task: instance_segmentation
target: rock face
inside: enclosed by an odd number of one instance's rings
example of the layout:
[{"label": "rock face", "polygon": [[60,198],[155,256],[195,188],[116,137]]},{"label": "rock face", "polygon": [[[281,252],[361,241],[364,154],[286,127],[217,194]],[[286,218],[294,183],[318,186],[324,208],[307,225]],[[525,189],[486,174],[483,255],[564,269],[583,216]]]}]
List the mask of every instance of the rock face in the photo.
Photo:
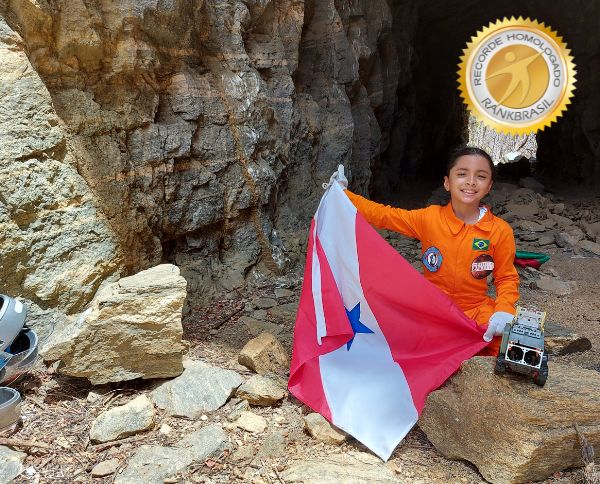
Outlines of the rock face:
[{"label": "rock face", "polygon": [[123,438],[149,429],[154,426],[156,412],[151,402],[146,395],[141,395],[125,405],[113,408],[101,414],[93,421],[90,432],[90,440],[93,442],[107,442]]},{"label": "rock face", "polygon": [[[322,191],[320,185],[340,162],[345,162],[354,190],[366,192],[368,187],[384,195],[404,178],[423,172],[436,173],[450,146],[460,142],[464,109],[456,97],[456,57],[475,28],[519,5],[516,0],[477,7],[452,0],[426,2],[373,0],[306,1],[298,0],[171,2],[125,0],[116,2],[10,0],[0,4],[0,138],[1,184],[0,220],[5,240],[0,253],[5,292],[22,295],[44,309],[55,308],[70,315],[78,312],[90,301],[103,279],[112,274],[128,275],[169,260],[184,268],[194,299],[204,303],[216,293],[237,288],[259,273],[280,271],[302,257],[307,227]],[[599,8],[595,3],[556,1],[552,5],[536,0],[531,9],[545,12],[545,20],[565,35],[578,55],[578,88],[569,114],[558,123],[560,136],[540,133],[540,152],[548,154],[543,166],[575,179],[596,180],[599,163],[597,113],[600,99],[593,87],[600,42],[593,23]],[[419,27],[435,25],[437,36],[418,32]],[[432,62],[439,75],[430,76]]]},{"label": "rock face", "polygon": [[195,419],[199,417],[203,412],[216,410],[222,406],[243,381],[242,377],[233,371],[211,366],[200,361],[186,360],[184,364],[185,370],[180,377],[162,384],[151,393],[151,398],[158,407],[164,409],[168,415],[182,416]]},{"label": "rock face", "polygon": [[182,357],[183,352],[181,319],[183,303],[186,296],[186,282],[175,266],[164,264],[109,284],[100,291],[89,308],[73,322],[58,329],[43,349],[43,357],[49,361],[62,360],[60,372],[67,375],[88,378],[92,383],[97,384],[142,378],[160,378],[176,376],[183,372]]},{"label": "rock face", "polygon": [[84,178],[78,173],[77,164],[69,145],[65,127],[53,107],[51,94],[26,55],[26,44],[20,36],[11,30],[0,14],[0,220],[3,241],[0,247],[0,270],[2,274],[2,292],[22,296],[45,306],[55,306],[68,313],[77,312],[90,300],[104,278],[119,268],[119,254],[116,238]]},{"label": "rock face", "polygon": [[180,441],[173,447],[166,447],[146,445],[141,446],[130,460],[124,471],[116,477],[114,482],[118,484],[163,484],[164,480],[175,475],[186,468],[194,462],[203,462],[206,458],[218,456],[227,446],[228,438],[220,426],[213,424],[196,431]]},{"label": "rock face", "polygon": [[537,148],[536,135],[515,136],[507,135],[499,132],[494,129],[479,122],[474,116],[469,115],[469,137],[468,144],[471,146],[476,146],[486,150],[493,160],[497,160],[501,163],[509,162],[522,157],[529,159],[535,156]]},{"label": "rock face", "polygon": [[449,380],[446,385],[430,394],[419,422],[420,427],[439,452],[448,458],[468,460],[476,465],[485,479],[494,483],[518,483],[541,480],[563,469],[582,465],[579,443],[573,424],[577,423],[593,446],[600,445],[600,373],[551,362],[547,384],[542,389],[518,375],[493,375],[494,358],[476,357],[463,364],[462,370]]},{"label": "rock face", "polygon": [[[32,100],[20,107],[10,100],[4,111],[8,125],[2,125],[1,155],[6,171],[23,173],[23,177],[3,177],[5,185],[15,185],[2,216],[11,223],[11,258],[3,257],[12,285],[20,294],[26,286],[33,301],[43,300],[74,313],[90,300],[102,277],[118,269],[129,274],[159,264],[163,256],[185,268],[195,298],[204,302],[217,292],[240,287],[256,265],[263,271],[278,271],[288,263],[288,249],[297,250],[322,190],[320,184],[340,162],[350,159],[348,166],[362,188],[369,180],[371,163],[386,146],[400,72],[412,62],[407,42],[392,38],[392,13],[385,0],[321,2],[295,0],[175,2],[86,2],[81,0],[50,2],[19,0],[0,4],[6,47],[20,57],[20,64],[8,63],[2,56],[4,89]],[[35,78],[36,86],[26,92],[11,85],[15,77]],[[51,232],[57,243],[37,243],[36,257],[26,256],[38,238]],[[72,247],[68,267],[55,276],[56,262]],[[282,241],[282,229],[293,235]],[[35,268],[37,274],[20,283]],[[399,57],[396,45],[405,48]],[[26,132],[29,141],[19,143]]]},{"label": "rock face", "polygon": [[287,355],[280,342],[271,334],[267,332],[263,332],[257,337],[251,340],[245,345],[240,354],[238,360],[239,363],[260,374],[272,371],[280,371],[289,367],[289,363]]}]

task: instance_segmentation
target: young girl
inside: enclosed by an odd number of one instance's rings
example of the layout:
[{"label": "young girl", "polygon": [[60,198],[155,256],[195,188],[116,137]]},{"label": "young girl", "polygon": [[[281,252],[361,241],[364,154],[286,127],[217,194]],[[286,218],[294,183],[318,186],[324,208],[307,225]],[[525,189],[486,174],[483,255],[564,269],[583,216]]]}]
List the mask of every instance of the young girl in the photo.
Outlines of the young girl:
[{"label": "young girl", "polygon": [[[489,324],[483,339],[491,343],[479,355],[497,355],[500,343],[500,337],[506,323],[512,320],[519,295],[519,278],[513,263],[516,249],[513,232],[508,223],[492,214],[489,208],[480,204],[481,199],[488,194],[493,184],[494,167],[491,157],[480,148],[466,147],[455,152],[448,163],[443,187],[450,193],[451,201],[447,206],[433,205],[423,209],[407,210],[391,207],[368,200],[347,190],[347,180],[343,173],[343,167],[332,175],[332,180],[341,184],[349,198],[366,220],[376,227],[396,231],[421,241],[425,277],[443,291],[472,319],[480,325]],[[493,275],[497,295],[495,300],[487,295],[487,277],[489,273]]]}]

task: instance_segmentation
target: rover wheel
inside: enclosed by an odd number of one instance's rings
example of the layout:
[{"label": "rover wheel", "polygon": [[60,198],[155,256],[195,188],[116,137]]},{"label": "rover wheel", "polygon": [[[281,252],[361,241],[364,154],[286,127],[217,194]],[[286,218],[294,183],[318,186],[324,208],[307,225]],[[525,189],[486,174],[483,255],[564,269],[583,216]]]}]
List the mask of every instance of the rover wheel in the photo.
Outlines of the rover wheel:
[{"label": "rover wheel", "polygon": [[547,379],[547,372],[542,372],[541,370],[535,375],[534,376],[534,383],[542,388],[545,384]]},{"label": "rover wheel", "polygon": [[545,384],[548,376],[548,370],[547,357],[548,356],[544,355],[540,369],[534,376],[534,383],[542,388]]},{"label": "rover wheel", "polygon": [[506,368],[505,362],[505,358],[500,356],[498,356],[495,363],[494,371],[496,374],[500,374],[505,372]]}]

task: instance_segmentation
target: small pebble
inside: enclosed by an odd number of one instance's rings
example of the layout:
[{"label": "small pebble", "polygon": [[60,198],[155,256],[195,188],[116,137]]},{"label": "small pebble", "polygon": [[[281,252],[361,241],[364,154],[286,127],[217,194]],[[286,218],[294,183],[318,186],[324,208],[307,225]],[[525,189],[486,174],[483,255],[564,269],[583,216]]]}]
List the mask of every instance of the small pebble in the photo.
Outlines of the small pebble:
[{"label": "small pebble", "polygon": [[120,463],[118,459],[109,459],[111,460],[104,461],[99,463],[93,467],[91,473],[92,477],[104,477],[115,473],[119,467]]},{"label": "small pebble", "polygon": [[102,395],[101,395],[98,393],[91,391],[90,391],[87,396],[87,402],[92,404],[100,402],[102,399]]},{"label": "small pebble", "polygon": [[294,293],[288,289],[284,288],[276,288],[275,291],[275,297],[278,298],[286,298],[292,296]]}]

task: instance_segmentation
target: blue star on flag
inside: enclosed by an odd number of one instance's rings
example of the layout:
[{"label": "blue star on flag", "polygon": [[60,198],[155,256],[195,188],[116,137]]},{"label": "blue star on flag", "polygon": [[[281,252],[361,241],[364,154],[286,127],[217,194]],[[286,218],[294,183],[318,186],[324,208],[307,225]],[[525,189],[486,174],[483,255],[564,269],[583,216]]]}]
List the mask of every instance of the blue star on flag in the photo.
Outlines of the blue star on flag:
[{"label": "blue star on flag", "polygon": [[355,336],[358,333],[370,334],[375,333],[362,323],[360,321],[360,302],[351,310],[345,309],[352,328],[353,334],[352,338],[347,342],[347,350],[349,351]]}]

